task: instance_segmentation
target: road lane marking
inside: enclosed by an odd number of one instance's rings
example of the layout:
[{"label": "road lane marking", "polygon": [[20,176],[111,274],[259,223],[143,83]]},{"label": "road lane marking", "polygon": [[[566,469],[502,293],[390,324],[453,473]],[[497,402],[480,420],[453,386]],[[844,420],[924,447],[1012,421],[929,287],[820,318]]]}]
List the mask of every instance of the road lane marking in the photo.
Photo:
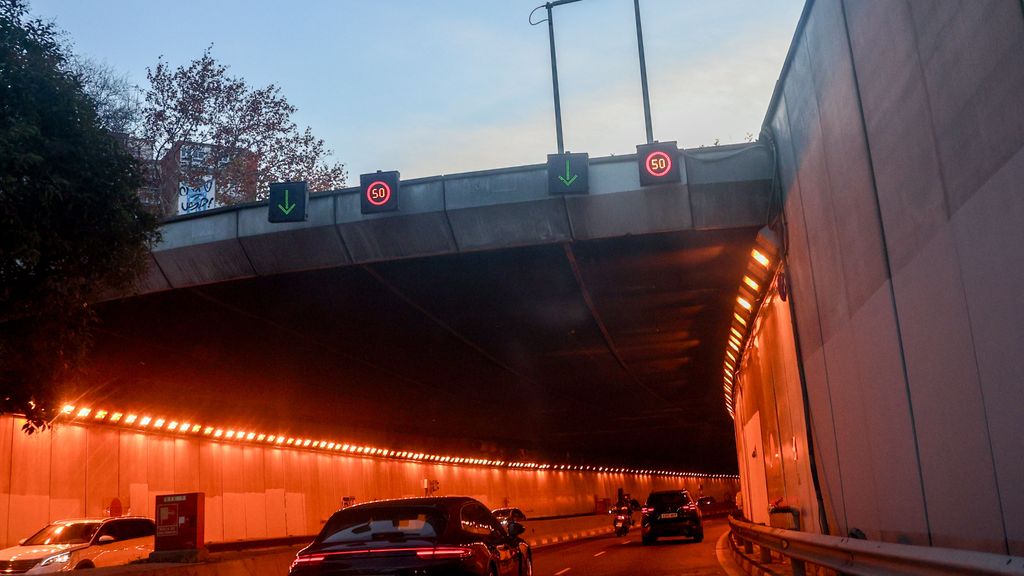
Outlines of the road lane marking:
[{"label": "road lane marking", "polygon": [[560,576],[570,571],[572,569],[570,568],[566,568],[556,573],[555,572],[554,576]]},{"label": "road lane marking", "polygon": [[594,557],[598,557],[606,553],[606,551],[601,551],[593,555]]},{"label": "road lane marking", "polygon": [[620,543],[621,545],[625,545],[631,543],[631,540],[627,540]]}]

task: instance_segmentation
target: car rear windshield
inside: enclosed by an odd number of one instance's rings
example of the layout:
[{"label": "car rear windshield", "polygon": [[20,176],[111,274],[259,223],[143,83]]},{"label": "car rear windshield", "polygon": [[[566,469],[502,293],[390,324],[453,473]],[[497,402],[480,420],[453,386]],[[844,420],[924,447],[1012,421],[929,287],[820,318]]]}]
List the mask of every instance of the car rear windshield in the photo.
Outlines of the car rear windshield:
[{"label": "car rear windshield", "polygon": [[24,541],[23,545],[29,546],[34,545],[73,544],[89,543],[101,524],[97,523],[76,523],[74,524],[53,524],[45,527]]},{"label": "car rear windshield", "polygon": [[689,504],[690,500],[688,494],[684,492],[666,492],[664,493],[654,493],[649,496],[648,501],[648,506],[654,506],[661,507],[666,506],[678,508]]},{"label": "car rear windshield", "polygon": [[368,542],[378,540],[403,540],[408,538],[425,539],[435,539],[443,532],[445,524],[445,516],[439,508],[427,507],[380,506],[382,507],[360,507],[340,511],[334,514],[324,527],[318,539],[322,543],[339,543]]}]

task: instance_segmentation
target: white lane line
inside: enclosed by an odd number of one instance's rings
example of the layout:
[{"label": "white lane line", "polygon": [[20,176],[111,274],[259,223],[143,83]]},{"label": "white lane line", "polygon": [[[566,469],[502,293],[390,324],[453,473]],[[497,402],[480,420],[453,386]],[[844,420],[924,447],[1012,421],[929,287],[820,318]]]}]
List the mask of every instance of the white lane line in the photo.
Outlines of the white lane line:
[{"label": "white lane line", "polygon": [[606,551],[601,551],[597,553],[592,556],[596,558],[606,553]]},{"label": "white lane line", "polygon": [[562,570],[555,573],[554,576],[559,576],[568,572],[572,569],[570,568],[566,568]]},{"label": "white lane line", "polygon": [[627,540],[620,543],[621,545],[625,545],[631,543],[631,540]]}]

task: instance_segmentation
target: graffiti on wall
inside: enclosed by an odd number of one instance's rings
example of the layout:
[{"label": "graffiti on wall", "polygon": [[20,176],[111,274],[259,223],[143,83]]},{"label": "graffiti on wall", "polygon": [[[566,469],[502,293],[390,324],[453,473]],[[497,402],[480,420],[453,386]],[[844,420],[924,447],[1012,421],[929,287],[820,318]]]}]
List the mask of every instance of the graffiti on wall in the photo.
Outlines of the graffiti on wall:
[{"label": "graffiti on wall", "polygon": [[217,207],[216,196],[216,187],[214,178],[208,178],[196,188],[191,187],[185,182],[179,182],[178,199],[178,214],[190,214],[206,210]]}]

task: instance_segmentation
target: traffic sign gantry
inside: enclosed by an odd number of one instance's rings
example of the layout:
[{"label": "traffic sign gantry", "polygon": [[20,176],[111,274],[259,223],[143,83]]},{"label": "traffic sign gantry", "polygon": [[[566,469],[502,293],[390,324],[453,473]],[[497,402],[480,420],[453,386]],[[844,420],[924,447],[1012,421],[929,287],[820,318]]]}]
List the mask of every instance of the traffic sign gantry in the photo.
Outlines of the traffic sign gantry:
[{"label": "traffic sign gantry", "polygon": [[361,195],[361,212],[364,214],[399,210],[399,203],[400,173],[396,171],[378,172],[360,175]]},{"label": "traffic sign gantry", "polygon": [[681,182],[681,173],[679,165],[679,152],[676,141],[637,145],[637,154],[640,182],[642,186]]},{"label": "traffic sign gantry", "polygon": [[291,222],[301,222],[307,220],[308,192],[308,186],[306,181],[294,182],[272,183],[269,188],[268,221],[272,223]]},{"label": "traffic sign gantry", "polygon": [[548,192],[553,195],[587,193],[589,189],[589,157],[587,153],[566,153],[562,154],[548,154],[547,159],[547,172]]}]

